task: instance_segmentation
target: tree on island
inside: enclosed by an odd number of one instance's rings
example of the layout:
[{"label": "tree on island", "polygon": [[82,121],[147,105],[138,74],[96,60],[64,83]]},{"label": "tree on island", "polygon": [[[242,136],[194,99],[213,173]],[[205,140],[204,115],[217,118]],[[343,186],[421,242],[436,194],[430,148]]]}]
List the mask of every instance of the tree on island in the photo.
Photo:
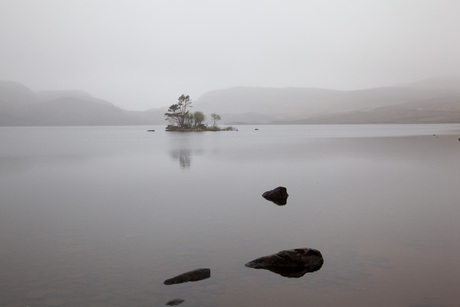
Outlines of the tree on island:
[{"label": "tree on island", "polygon": [[222,129],[217,126],[217,122],[221,119],[220,115],[213,113],[211,115],[213,122],[212,128],[204,124],[206,117],[201,111],[197,111],[193,113],[189,112],[189,108],[191,108],[192,101],[189,95],[183,95],[178,98],[178,102],[170,106],[165,114],[165,120],[169,121],[170,123],[166,128],[167,131],[210,131],[231,130],[235,130],[231,127],[229,127]]},{"label": "tree on island", "polygon": [[220,119],[221,121],[221,119],[220,115],[216,114],[217,113],[212,113],[211,116],[213,120],[213,127],[217,127],[217,123]]},{"label": "tree on island", "polygon": [[172,104],[164,115],[165,115],[167,120],[174,126],[185,128],[187,123],[186,122],[189,117],[189,112],[188,108],[191,107],[192,102],[189,96],[183,94],[178,98],[178,102],[176,104]]},{"label": "tree on island", "polygon": [[201,111],[197,111],[193,113],[193,123],[194,127],[197,127],[202,126],[204,121],[205,121],[206,117]]}]

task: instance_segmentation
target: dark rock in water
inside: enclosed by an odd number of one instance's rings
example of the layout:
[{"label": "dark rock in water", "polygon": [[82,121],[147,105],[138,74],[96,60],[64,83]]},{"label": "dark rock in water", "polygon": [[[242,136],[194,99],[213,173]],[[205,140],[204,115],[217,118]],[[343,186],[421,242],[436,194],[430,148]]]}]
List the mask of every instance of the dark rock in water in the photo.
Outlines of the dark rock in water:
[{"label": "dark rock in water", "polygon": [[263,197],[268,200],[273,202],[278,205],[286,205],[288,196],[287,189],[283,187],[280,186],[270,191],[267,191],[262,194],[262,198]]},{"label": "dark rock in water", "polygon": [[147,130],[147,132],[155,132],[155,130],[151,129],[152,130]]},{"label": "dark rock in water", "polygon": [[180,304],[184,302],[184,300],[182,299],[174,299],[166,303],[166,305],[173,306],[179,305]]},{"label": "dark rock in water", "polygon": [[297,278],[301,277],[307,273],[317,271],[322,267],[324,260],[319,250],[307,248],[297,248],[299,249],[285,250],[281,251],[275,254],[258,258],[244,265],[247,267],[258,269],[265,269],[281,275],[285,277],[293,277]]},{"label": "dark rock in water", "polygon": [[181,274],[172,278],[168,279],[164,282],[165,285],[169,285],[183,283],[191,281],[197,281],[205,279],[210,278],[210,269],[208,268],[200,268],[202,269],[198,269]]}]

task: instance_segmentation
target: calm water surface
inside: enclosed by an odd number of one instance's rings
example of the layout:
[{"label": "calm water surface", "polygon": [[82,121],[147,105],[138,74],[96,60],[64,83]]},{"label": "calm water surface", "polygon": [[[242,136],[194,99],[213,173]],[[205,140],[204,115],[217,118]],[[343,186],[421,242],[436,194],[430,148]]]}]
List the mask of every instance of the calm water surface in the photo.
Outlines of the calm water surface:
[{"label": "calm water surface", "polygon": [[[347,126],[257,126],[241,126],[234,132],[175,133],[163,131],[164,127],[153,127],[156,132],[146,133],[151,127],[0,127],[0,306],[162,306],[176,297],[184,300],[183,306],[459,306],[460,266],[458,259],[460,251],[460,125],[353,125]],[[256,270],[243,266],[248,261],[283,250],[299,247],[315,248],[322,252],[325,262],[321,270],[296,278],[287,278],[265,270]],[[201,281],[165,286],[163,280],[196,268],[211,268],[211,278]],[[289,194],[287,205],[278,206],[262,198],[260,194],[278,186],[286,186]]]}]

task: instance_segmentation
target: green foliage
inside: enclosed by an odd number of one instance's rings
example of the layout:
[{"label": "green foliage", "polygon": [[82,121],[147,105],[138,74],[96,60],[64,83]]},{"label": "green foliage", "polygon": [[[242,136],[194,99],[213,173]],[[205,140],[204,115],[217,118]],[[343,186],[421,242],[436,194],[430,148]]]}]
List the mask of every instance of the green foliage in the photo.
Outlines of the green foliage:
[{"label": "green foliage", "polygon": [[197,111],[193,113],[194,127],[199,127],[197,126],[203,125],[203,123],[206,118],[206,117],[203,112],[199,111]]},{"label": "green foliage", "polygon": [[221,121],[221,116],[215,113],[212,113],[211,116],[213,120],[213,127],[217,127],[217,123],[220,119]]},{"label": "green foliage", "polygon": [[194,122],[194,118],[193,113],[187,113],[185,117],[185,121],[183,127],[184,128],[188,128],[192,127]]}]

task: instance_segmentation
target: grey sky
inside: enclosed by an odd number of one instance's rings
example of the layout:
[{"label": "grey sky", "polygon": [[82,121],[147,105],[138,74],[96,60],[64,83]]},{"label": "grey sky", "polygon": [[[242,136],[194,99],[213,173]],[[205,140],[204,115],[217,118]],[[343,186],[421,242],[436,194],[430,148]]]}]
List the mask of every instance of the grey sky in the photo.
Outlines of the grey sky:
[{"label": "grey sky", "polygon": [[294,87],[316,87],[336,89],[354,89],[396,84],[430,77],[460,74],[460,0],[299,0],[259,0],[201,0],[91,0],[87,1],[77,0],[0,0],[0,80],[10,80],[25,84],[35,91],[53,89],[82,89],[96,97],[108,100],[125,109],[140,110],[171,105],[182,93],[189,94],[195,100],[206,91],[237,86]]}]

